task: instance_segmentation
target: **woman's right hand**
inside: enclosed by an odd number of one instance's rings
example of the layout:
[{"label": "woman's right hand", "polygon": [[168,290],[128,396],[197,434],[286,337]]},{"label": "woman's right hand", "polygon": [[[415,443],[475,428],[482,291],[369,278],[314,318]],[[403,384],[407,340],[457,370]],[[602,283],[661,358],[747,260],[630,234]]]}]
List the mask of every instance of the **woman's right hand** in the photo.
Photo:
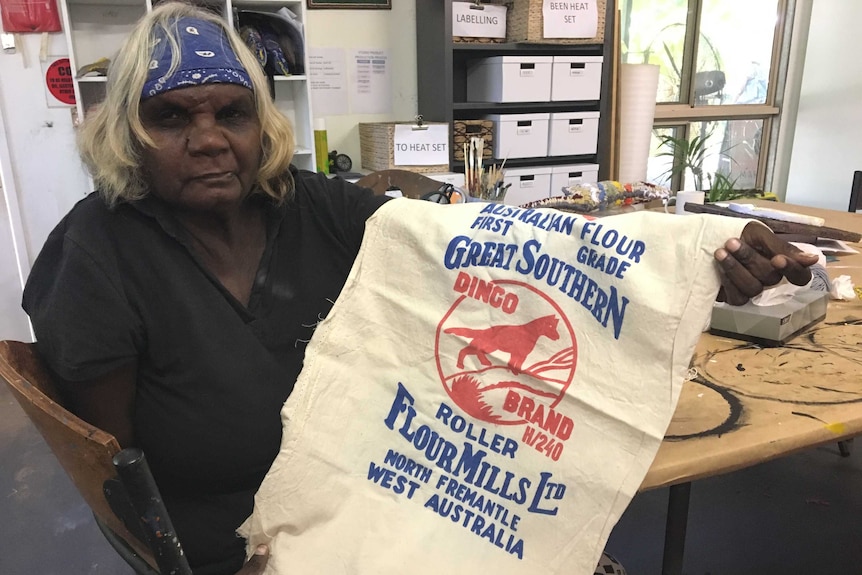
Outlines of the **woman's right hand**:
[{"label": "woman's right hand", "polygon": [[269,548],[265,545],[259,545],[255,550],[254,554],[236,575],[261,575],[263,574],[269,558]]}]

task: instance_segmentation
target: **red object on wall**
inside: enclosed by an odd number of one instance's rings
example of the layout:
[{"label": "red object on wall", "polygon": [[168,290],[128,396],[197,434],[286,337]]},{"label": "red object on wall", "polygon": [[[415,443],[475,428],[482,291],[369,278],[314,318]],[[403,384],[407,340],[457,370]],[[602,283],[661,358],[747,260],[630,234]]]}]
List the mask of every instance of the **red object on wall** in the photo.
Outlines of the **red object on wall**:
[{"label": "red object on wall", "polygon": [[62,103],[72,105],[76,103],[70,63],[69,58],[62,58],[54,61],[47,69],[45,78],[47,87],[52,96]]},{"label": "red object on wall", "polygon": [[0,0],[0,15],[2,15],[2,25],[5,32],[14,33],[58,32],[62,30],[56,0]]}]

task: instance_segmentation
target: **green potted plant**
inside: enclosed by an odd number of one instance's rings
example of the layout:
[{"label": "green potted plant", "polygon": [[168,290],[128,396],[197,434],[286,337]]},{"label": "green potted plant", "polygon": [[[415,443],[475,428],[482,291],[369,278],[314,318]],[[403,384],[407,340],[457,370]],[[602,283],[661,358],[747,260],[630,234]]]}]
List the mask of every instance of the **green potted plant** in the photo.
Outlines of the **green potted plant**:
[{"label": "green potted plant", "polygon": [[[658,136],[660,148],[664,148],[656,157],[669,157],[672,163],[670,168],[661,175],[672,178],[681,178],[684,182],[687,173],[691,174],[696,191],[705,191],[705,202],[714,202],[731,201],[743,198],[775,199],[774,194],[765,194],[762,190],[752,189],[739,189],[736,185],[737,179],[732,179],[727,175],[719,172],[711,173],[705,172],[703,165],[708,154],[707,143],[711,135],[711,131],[701,135],[697,135],[690,140],[666,134]],[[709,190],[704,190],[704,180],[709,184]]]},{"label": "green potted plant", "polygon": [[658,154],[657,157],[668,157],[671,161],[671,166],[662,176],[669,175],[671,179],[681,177],[684,181],[686,172],[690,172],[693,178],[696,191],[703,191],[704,172],[703,164],[707,154],[707,142],[712,132],[710,132],[703,135],[698,135],[690,140],[666,134],[658,136],[660,142],[659,146],[666,149]]}]

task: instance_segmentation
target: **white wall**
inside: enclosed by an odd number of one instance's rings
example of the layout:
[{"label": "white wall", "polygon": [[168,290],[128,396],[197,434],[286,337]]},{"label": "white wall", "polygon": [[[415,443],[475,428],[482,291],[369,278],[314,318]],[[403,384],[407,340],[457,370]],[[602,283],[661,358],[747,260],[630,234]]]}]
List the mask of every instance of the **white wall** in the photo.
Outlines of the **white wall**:
[{"label": "white wall", "polygon": [[327,136],[329,148],[348,154],[353,160],[355,170],[360,166],[358,122],[409,121],[417,115],[416,44],[415,31],[416,27],[415,2],[408,0],[393,0],[392,10],[307,10],[308,44],[316,48],[338,47],[347,49],[383,49],[388,51],[391,65],[392,91],[392,113],[376,115],[335,115],[326,117]]},{"label": "white wall", "polygon": [[806,0],[812,3],[812,12],[790,163],[786,196],[786,202],[845,211],[848,206],[853,170],[862,170],[862,59],[858,58],[858,27],[862,19],[862,2],[855,0]]},{"label": "white wall", "polygon": [[22,228],[15,184],[9,170],[4,171],[1,166],[11,166],[3,111],[0,107],[0,201],[0,256],[0,294],[8,294],[8,297],[0,297],[0,339],[30,340],[30,333],[27,319],[20,306],[20,296],[23,279],[27,274],[29,269]]},{"label": "white wall", "polygon": [[[32,34],[18,36],[21,42],[16,53],[0,52],[0,109],[3,119],[0,123],[5,153],[0,154],[0,178],[4,182],[0,229],[0,312],[0,338],[29,339],[29,332],[26,317],[20,309],[22,275],[26,276],[47,235],[73,204],[87,193],[87,179],[74,150],[74,132],[69,108],[48,108],[39,58],[41,36]],[[49,34],[47,40],[47,55],[62,56],[67,54],[63,34]]]},{"label": "white wall", "polygon": [[[32,262],[50,231],[68,210],[89,191],[87,177],[76,155],[70,107],[48,108],[43,86],[42,69],[39,59],[40,34],[21,34],[22,45],[15,54],[0,53],[0,104],[4,112],[11,165],[0,168],[10,173],[16,184],[27,251]],[[49,34],[48,55],[63,56],[68,54],[63,34]]]}]

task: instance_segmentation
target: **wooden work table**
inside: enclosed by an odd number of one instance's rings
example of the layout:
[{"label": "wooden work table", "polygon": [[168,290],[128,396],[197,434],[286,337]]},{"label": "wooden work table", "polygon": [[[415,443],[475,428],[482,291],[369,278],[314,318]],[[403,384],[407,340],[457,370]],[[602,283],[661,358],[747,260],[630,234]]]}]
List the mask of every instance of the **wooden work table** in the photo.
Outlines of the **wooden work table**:
[{"label": "wooden work table", "polygon": [[[684,384],[677,409],[654,461],[642,484],[642,490],[671,486],[663,573],[676,574],[681,572],[690,481],[740,469],[815,446],[851,438],[862,433],[862,300],[857,298],[850,301],[829,300],[826,319],[781,347],[765,348],[739,340],[703,334],[692,361],[698,375]],[[823,217],[829,227],[862,232],[862,215],[768,202],[751,202],[771,207]],[[855,286],[862,285],[862,254],[838,256],[838,261],[827,263],[828,276],[850,275]],[[852,244],[861,253],[862,245]]]}]

